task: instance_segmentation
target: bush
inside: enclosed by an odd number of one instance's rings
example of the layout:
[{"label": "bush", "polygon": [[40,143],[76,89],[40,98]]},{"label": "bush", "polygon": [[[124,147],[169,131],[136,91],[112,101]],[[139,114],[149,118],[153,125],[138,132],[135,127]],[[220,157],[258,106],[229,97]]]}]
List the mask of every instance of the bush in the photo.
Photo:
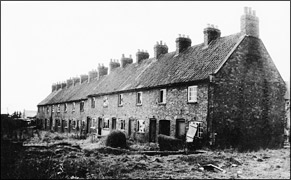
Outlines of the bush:
[{"label": "bush", "polygon": [[160,134],[159,136],[158,134],[158,142],[160,150],[163,151],[167,150],[170,151],[177,151],[181,149],[183,149],[184,145],[184,142],[182,140],[174,138],[174,137],[164,135]]},{"label": "bush", "polygon": [[105,145],[108,146],[115,148],[119,147],[122,148],[126,148],[127,146],[126,138],[125,134],[121,131],[117,130],[112,131],[107,137],[106,140]]}]

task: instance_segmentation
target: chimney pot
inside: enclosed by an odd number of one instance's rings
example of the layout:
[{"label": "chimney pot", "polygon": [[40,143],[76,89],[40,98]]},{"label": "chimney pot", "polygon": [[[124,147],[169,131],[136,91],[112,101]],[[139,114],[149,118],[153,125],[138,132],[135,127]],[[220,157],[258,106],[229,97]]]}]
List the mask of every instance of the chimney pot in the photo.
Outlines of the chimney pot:
[{"label": "chimney pot", "polygon": [[255,10],[252,11],[250,7],[246,7],[248,8],[245,8],[245,14],[242,15],[240,21],[241,19],[241,32],[244,34],[255,37],[259,38],[259,19],[256,15],[256,14]]},{"label": "chimney pot", "polygon": [[181,36],[177,38],[176,39],[176,55],[177,55],[185,50],[192,45],[190,44],[192,43],[190,38],[186,38],[185,39],[185,35],[183,35],[184,37],[181,37]]},{"label": "chimney pot", "polygon": [[[131,54],[129,58],[123,57],[122,59],[121,57],[120,63],[122,68],[124,68],[127,64],[131,64],[133,61]],[[138,48],[138,52],[141,52],[139,50]]]},{"label": "chimney pot", "polygon": [[212,41],[220,37],[221,33],[219,29],[213,27],[215,26],[212,24],[211,23],[210,27],[205,28],[203,32],[204,34],[204,45],[206,46]]}]

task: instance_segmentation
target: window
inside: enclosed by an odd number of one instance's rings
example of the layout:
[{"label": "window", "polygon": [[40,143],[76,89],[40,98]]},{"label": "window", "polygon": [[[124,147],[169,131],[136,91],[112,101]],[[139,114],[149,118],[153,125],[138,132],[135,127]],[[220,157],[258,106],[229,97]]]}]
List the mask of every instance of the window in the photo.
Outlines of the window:
[{"label": "window", "polygon": [[166,102],[166,89],[161,89],[159,92],[159,103],[161,104],[165,104]]},{"label": "window", "polygon": [[93,118],[91,122],[91,128],[95,128],[96,122],[96,118]]},{"label": "window", "polygon": [[52,112],[54,112],[54,105],[52,105]]},{"label": "window", "polygon": [[109,128],[109,118],[105,118],[103,124],[103,128]]},{"label": "window", "polygon": [[81,125],[83,131],[84,129],[85,131],[85,120],[82,120],[82,127]]},{"label": "window", "polygon": [[72,112],[76,111],[75,110],[75,102],[73,102],[72,105]]},{"label": "window", "polygon": [[42,110],[43,114],[45,111],[45,107],[43,105]]},{"label": "window", "polygon": [[58,104],[57,108],[57,112],[60,112],[60,104]]},{"label": "window", "polygon": [[201,138],[202,138],[203,130],[202,122],[194,122],[198,124],[197,129],[196,137]]},{"label": "window", "polygon": [[137,92],[137,105],[141,105],[142,103],[142,92]]},{"label": "window", "polygon": [[122,106],[123,104],[123,94],[119,94],[118,97],[118,106]]},{"label": "window", "polygon": [[112,119],[112,128],[111,126],[112,129],[116,129],[116,118],[114,116]]},{"label": "window", "polygon": [[76,129],[77,124],[75,119],[74,121],[73,119],[72,124],[73,129]]},{"label": "window", "polygon": [[188,89],[188,102],[197,102],[197,86],[189,86]]},{"label": "window", "polygon": [[65,103],[64,106],[64,112],[67,112],[67,103]]},{"label": "window", "polygon": [[49,106],[47,106],[47,113],[49,113]]},{"label": "window", "polygon": [[108,97],[106,95],[103,99],[103,107],[108,107]]},{"label": "window", "polygon": [[68,123],[69,125],[68,121],[69,120],[63,120],[63,127],[68,128]]},{"label": "window", "polygon": [[95,97],[92,97],[91,100],[91,108],[95,108]]},{"label": "window", "polygon": [[137,123],[138,121],[137,125],[138,123],[137,132],[141,133],[145,133],[145,120],[138,120]]},{"label": "window", "polygon": [[125,120],[120,120],[120,128],[121,130],[125,130]]},{"label": "window", "polygon": [[60,127],[61,125],[61,121],[58,119],[56,119],[56,126]]},{"label": "window", "polygon": [[83,112],[84,110],[84,101],[81,101],[80,104],[80,111]]}]

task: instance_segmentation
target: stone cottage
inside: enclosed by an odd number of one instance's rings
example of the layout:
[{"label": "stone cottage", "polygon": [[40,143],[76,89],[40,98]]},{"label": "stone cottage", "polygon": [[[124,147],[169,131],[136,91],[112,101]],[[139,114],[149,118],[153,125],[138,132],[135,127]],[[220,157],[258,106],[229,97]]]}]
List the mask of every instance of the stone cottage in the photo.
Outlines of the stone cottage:
[{"label": "stone cottage", "polygon": [[284,104],[285,84],[259,36],[259,19],[251,8],[246,7],[241,18],[241,31],[231,35],[221,37],[221,32],[216,26],[210,25],[203,30],[204,42],[194,45],[189,37],[183,35],[176,38],[176,49],[170,53],[166,44],[158,41],[154,47],[154,56],[150,57],[147,51],[137,51],[135,63],[132,57],[122,56],[120,60],[110,60],[109,68],[99,64],[98,68],[78,77],[69,79],[65,82],[53,84],[51,93],[42,101],[38,105],[38,119],[42,121],[44,129],[52,129],[62,132],[77,132],[82,131],[86,133],[94,132],[100,135],[105,135],[114,129],[119,129],[125,132],[127,137],[141,142],[156,142],[158,133],[185,139],[188,122],[195,121],[198,125],[195,138],[219,147],[228,147],[277,146],[282,143],[284,131]]}]

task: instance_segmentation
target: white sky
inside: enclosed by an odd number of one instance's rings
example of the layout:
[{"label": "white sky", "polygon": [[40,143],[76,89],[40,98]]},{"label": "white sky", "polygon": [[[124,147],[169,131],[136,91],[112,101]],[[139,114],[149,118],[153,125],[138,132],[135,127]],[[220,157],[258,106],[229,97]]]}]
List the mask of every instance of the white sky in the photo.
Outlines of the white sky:
[{"label": "white sky", "polygon": [[170,52],[175,50],[175,40],[178,34],[189,35],[192,41],[192,45],[203,43],[203,29],[208,23],[218,25],[223,37],[240,31],[240,17],[243,13],[243,7],[248,6],[255,10],[260,20],[260,37],[267,49],[284,80],[290,81],[290,2],[267,1],[250,2],[252,1],[222,2],[169,1],[157,2],[152,1],[128,2],[69,1],[65,2],[50,1],[28,2],[1,2],[1,113],[11,113],[16,110],[20,111],[24,109],[35,110],[38,103],[44,99],[51,91],[51,84],[82,74],[87,74],[91,69],[96,69],[99,63],[103,63],[108,66],[110,59],[120,59],[122,54],[128,57],[131,53],[135,61],[136,49],[143,49],[148,51],[153,58],[153,47],[156,42],[161,40],[167,44]]}]

